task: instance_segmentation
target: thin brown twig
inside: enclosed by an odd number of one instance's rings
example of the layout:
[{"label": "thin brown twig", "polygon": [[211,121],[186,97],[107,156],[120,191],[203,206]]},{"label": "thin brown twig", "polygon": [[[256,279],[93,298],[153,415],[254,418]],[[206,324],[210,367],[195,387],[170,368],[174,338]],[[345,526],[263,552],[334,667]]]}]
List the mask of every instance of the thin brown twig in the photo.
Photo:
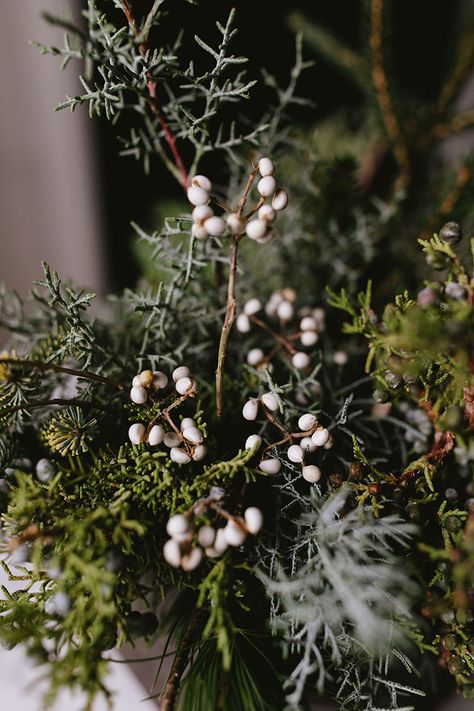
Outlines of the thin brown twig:
[{"label": "thin brown twig", "polygon": [[223,385],[224,367],[227,348],[231,330],[235,319],[236,310],[235,289],[237,265],[238,246],[241,236],[235,234],[232,239],[232,244],[229,271],[229,275],[227,293],[227,306],[219,344],[215,383],[216,393],[216,413],[218,418],[222,417],[223,403]]},{"label": "thin brown twig", "polygon": [[410,173],[410,163],[409,156],[394,108],[390,93],[388,81],[384,66],[383,51],[383,0],[371,0],[371,30],[370,37],[371,59],[371,73],[377,101],[386,132],[393,145],[393,151],[400,169],[400,183],[405,184],[409,181]]},{"label": "thin brown twig", "polygon": [[[176,138],[172,133],[161,111],[158,100],[157,93],[157,84],[151,73],[147,72],[147,88],[150,99],[150,108],[157,118],[173,158],[179,177],[179,181],[185,191],[189,185],[189,176],[183,160],[176,144]],[[141,56],[145,59],[148,49],[148,37],[142,36],[138,26],[129,0],[121,0],[122,9],[125,15],[130,28],[135,37],[140,40],[139,49]]]},{"label": "thin brown twig", "polygon": [[[222,417],[223,405],[223,387],[224,367],[227,348],[228,343],[233,324],[235,320],[236,310],[235,290],[237,266],[238,246],[243,234],[233,235],[230,259],[227,293],[227,300],[226,311],[219,344],[217,364],[215,375],[216,405],[216,413],[218,418]],[[253,168],[249,176],[246,186],[238,205],[237,211],[237,215],[241,217],[247,201],[249,193],[258,172],[258,165]]]},{"label": "thin brown twig", "polygon": [[202,628],[203,614],[203,610],[197,610],[191,619],[190,623],[182,639],[173,662],[172,668],[160,700],[160,711],[173,711],[178,693],[180,682],[188,663],[189,655],[193,640],[197,638]]},{"label": "thin brown twig", "polygon": [[431,236],[433,231],[439,228],[440,223],[442,224],[453,212],[457,204],[461,198],[464,190],[466,186],[472,178],[472,170],[466,165],[462,165],[458,170],[453,188],[451,190],[444,199],[435,218],[430,221],[429,226],[422,234],[422,237],[427,239]]},{"label": "thin brown twig", "polygon": [[274,339],[278,343],[291,355],[295,355],[296,351],[295,347],[282,335],[276,332],[269,326],[264,322],[254,315],[252,315],[248,318],[256,325],[263,330],[269,333]]},{"label": "thin brown twig", "polygon": [[0,356],[0,364],[26,366],[46,372],[51,371],[63,373],[113,386],[118,389],[123,390],[124,386],[123,384],[107,377],[87,371],[83,371],[51,363],[44,363],[40,361],[18,358],[12,358]]},{"label": "thin brown twig", "polygon": [[460,132],[474,125],[474,110],[470,110],[459,114],[455,116],[448,121],[441,123],[435,125],[428,134],[428,140],[433,138],[441,140],[454,133]]}]

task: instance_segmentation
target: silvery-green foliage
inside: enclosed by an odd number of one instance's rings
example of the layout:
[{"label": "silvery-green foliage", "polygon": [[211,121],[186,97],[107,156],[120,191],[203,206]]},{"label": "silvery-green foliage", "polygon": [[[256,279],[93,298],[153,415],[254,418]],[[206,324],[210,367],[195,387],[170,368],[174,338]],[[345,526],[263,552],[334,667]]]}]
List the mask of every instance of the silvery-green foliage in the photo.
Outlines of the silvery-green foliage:
[{"label": "silvery-green foliage", "polygon": [[[314,676],[320,693],[334,682],[334,672],[349,655],[360,660],[360,668],[356,665],[349,671],[345,670],[345,679],[339,690],[341,702],[351,695],[361,669],[365,668],[365,677],[359,678],[360,696],[368,693],[366,709],[372,709],[381,685],[390,685],[382,673],[385,663],[377,673],[376,659],[383,660],[393,656],[393,647],[404,642],[404,634],[397,620],[408,620],[410,602],[416,594],[416,586],[410,582],[410,569],[394,551],[406,548],[409,544],[414,528],[394,515],[376,519],[369,507],[350,509],[347,491],[343,490],[332,496],[322,498],[314,491],[309,498],[298,495],[289,481],[285,489],[290,496],[281,513],[279,531],[274,548],[261,549],[262,576],[271,600],[271,622],[275,631],[284,638],[288,653],[299,661],[288,679],[289,692],[288,703],[290,708],[298,708],[308,679]],[[297,520],[290,526],[286,525],[292,518]]]},{"label": "silvery-green foliage", "polygon": [[[179,171],[168,156],[163,136],[168,129],[176,140],[184,139],[191,144],[193,152],[189,174],[195,173],[202,157],[210,151],[231,152],[244,142],[257,145],[259,136],[266,126],[259,121],[247,130],[224,117],[223,111],[229,103],[236,104],[247,98],[255,80],[248,80],[242,67],[248,58],[232,53],[230,46],[237,31],[234,27],[235,10],[231,11],[225,23],[216,22],[217,34],[215,47],[197,35],[193,38],[204,56],[185,64],[181,56],[182,32],[172,40],[162,32],[160,24],[165,12],[179,12],[178,3],[156,2],[136,34],[128,27],[125,17],[121,26],[99,8],[95,0],[89,0],[83,14],[87,23],[87,33],[71,22],[47,17],[66,31],[63,47],[50,47],[37,43],[42,52],[60,56],[63,68],[72,60],[85,61],[85,70],[80,79],[84,92],[77,96],[68,96],[56,109],[73,109],[86,103],[90,115],[104,115],[115,124],[124,112],[132,112],[141,119],[135,122],[128,137],[122,137],[124,155],[131,155],[142,160],[147,170],[152,155],[159,155],[173,175],[180,181]],[[156,104],[150,99],[149,84],[151,79],[157,86]],[[154,32],[154,49],[148,48],[147,40],[152,28]],[[123,3],[115,2],[117,8],[123,9]],[[163,118],[157,121],[157,109]]]}]

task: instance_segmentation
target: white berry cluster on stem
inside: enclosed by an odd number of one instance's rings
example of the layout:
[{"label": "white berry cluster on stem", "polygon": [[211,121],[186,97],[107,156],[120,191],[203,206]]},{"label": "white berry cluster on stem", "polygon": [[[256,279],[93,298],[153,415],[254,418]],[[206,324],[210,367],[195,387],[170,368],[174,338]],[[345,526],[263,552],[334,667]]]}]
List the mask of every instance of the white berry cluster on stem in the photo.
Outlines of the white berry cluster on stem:
[{"label": "white berry cluster on stem", "polygon": [[325,313],[322,307],[312,308],[307,306],[296,309],[297,292],[291,288],[286,288],[281,290],[273,292],[265,306],[256,298],[252,298],[245,303],[242,311],[237,317],[236,326],[240,333],[249,333],[253,329],[263,331],[273,339],[273,345],[267,355],[260,347],[249,349],[246,359],[248,365],[257,368],[268,367],[275,356],[282,357],[290,361],[294,368],[305,371],[310,365],[310,358],[305,349],[310,349],[318,342],[320,333],[325,329]]},{"label": "white berry cluster on stem", "polygon": [[166,529],[170,538],[165,544],[163,550],[163,556],[170,565],[188,572],[193,570],[199,566],[205,556],[209,558],[217,558],[224,554],[229,547],[241,547],[249,534],[256,535],[260,530],[263,524],[263,515],[259,508],[253,507],[246,508],[242,517],[234,515],[225,510],[222,505],[223,491],[218,489],[208,497],[200,500],[187,512],[173,515],[168,521]]},{"label": "white berry cluster on stem", "polygon": [[[216,410],[218,418],[222,415],[223,401],[223,382],[224,364],[227,346],[236,313],[235,289],[238,247],[240,242],[245,236],[261,244],[268,244],[275,236],[274,224],[278,212],[286,207],[288,200],[288,195],[284,188],[279,188],[273,175],[274,169],[273,160],[263,156],[253,168],[248,178],[246,186],[235,208],[222,203],[212,193],[212,183],[206,175],[194,175],[186,195],[193,206],[193,218],[192,233],[197,239],[205,240],[209,237],[220,237],[227,232],[232,238],[227,293],[227,305],[219,343],[216,373]],[[257,189],[259,197],[253,206],[246,209],[252,188],[256,180],[258,175]],[[216,216],[209,202],[212,202],[227,213],[226,217]]]},{"label": "white berry cluster on stem", "polygon": [[[196,175],[191,179],[191,183],[187,191],[187,197],[193,208],[192,214],[193,222],[191,230],[193,236],[202,241],[212,237],[219,237],[227,233],[241,236],[245,234],[251,239],[261,244],[265,244],[271,241],[275,235],[274,224],[278,212],[284,209],[288,202],[288,194],[284,188],[278,188],[273,174],[274,166],[270,158],[264,157],[259,160],[257,167],[252,171],[251,182],[235,209],[220,202],[212,193],[212,182],[206,175]],[[244,214],[244,209],[248,199],[250,189],[258,174],[257,190],[260,196],[255,205]],[[224,210],[224,216],[216,216],[210,202]]]},{"label": "white berry cluster on stem", "polygon": [[196,382],[187,366],[178,366],[172,373],[174,392],[168,387],[169,379],[167,375],[160,371],[144,370],[133,378],[130,394],[131,401],[138,405],[150,405],[163,404],[158,413],[153,415],[146,425],[142,422],[135,422],[129,427],[128,434],[130,442],[135,445],[145,443],[152,447],[162,445],[169,449],[170,460],[178,464],[186,464],[192,461],[201,461],[206,455],[206,448],[203,443],[204,437],[202,432],[192,418],[185,416],[177,426],[170,413],[186,401],[195,397],[197,390]]},{"label": "white berry cluster on stem", "polygon": [[[258,467],[266,474],[275,475],[279,473],[282,465],[282,459],[271,455],[272,451],[285,448],[287,459],[294,464],[300,465],[303,478],[310,483],[316,483],[321,477],[321,470],[316,464],[307,462],[308,457],[317,452],[318,448],[329,449],[333,446],[333,440],[328,429],[320,425],[315,415],[311,413],[305,413],[298,418],[298,431],[289,432],[274,414],[279,408],[279,399],[274,392],[267,392],[256,398],[249,399],[243,406],[242,415],[248,421],[255,421],[260,413],[266,418],[271,426],[281,434],[280,438],[264,447]],[[260,435],[254,434],[248,437],[245,445],[245,449],[254,449],[256,453],[261,448],[263,441]]]}]

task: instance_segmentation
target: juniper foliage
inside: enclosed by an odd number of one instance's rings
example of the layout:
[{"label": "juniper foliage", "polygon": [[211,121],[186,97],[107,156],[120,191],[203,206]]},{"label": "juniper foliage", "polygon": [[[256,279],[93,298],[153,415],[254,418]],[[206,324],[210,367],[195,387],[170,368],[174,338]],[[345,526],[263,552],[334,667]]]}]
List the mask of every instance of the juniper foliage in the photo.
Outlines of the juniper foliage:
[{"label": "juniper foliage", "polygon": [[[48,265],[32,294],[33,312],[6,289],[0,293],[0,324],[10,339],[0,359],[0,452],[3,567],[20,589],[4,589],[0,605],[0,636],[9,646],[22,642],[49,673],[48,706],[63,685],[84,688],[90,709],[97,694],[114,692],[103,685],[113,647],[165,636],[175,649],[170,676],[158,694],[163,711],[306,708],[312,695],[332,695],[343,709],[409,709],[427,692],[434,667],[446,667],[455,686],[472,699],[474,671],[473,449],[472,309],[474,286],[457,223],[450,222],[432,237],[433,222],[455,217],[470,188],[470,163],[461,166],[452,191],[429,199],[421,176],[441,138],[470,124],[450,112],[472,54],[466,41],[440,97],[423,145],[423,121],[407,136],[385,69],[386,2],[368,1],[369,39],[365,57],[344,49],[320,28],[308,27],[303,39],[347,70],[366,101],[365,119],[347,157],[325,151],[335,135],[347,137],[347,124],[337,116],[320,128],[318,139],[284,122],[300,100],[296,81],[308,65],[297,38],[296,65],[284,90],[265,72],[263,81],[275,90],[276,106],[250,129],[244,117],[228,124],[227,104],[236,118],[254,84],[241,73],[244,59],[235,53],[234,14],[217,25],[217,41],[196,37],[197,61],[182,60],[185,35],[170,42],[165,26],[167,3],[158,0],[137,11],[138,3],[120,0],[102,7],[91,0],[84,5],[85,29],[63,19],[48,18],[65,29],[64,46],[41,51],[84,63],[82,96],[67,98],[60,108],[87,105],[91,115],[105,114],[120,135],[124,116],[134,120],[122,152],[148,162],[157,155],[184,188],[206,155],[216,151],[226,157],[215,205],[237,210],[247,179],[249,197],[256,172],[252,162],[270,148],[291,190],[290,207],[278,218],[276,239],[266,246],[243,240],[233,293],[228,234],[202,243],[191,234],[192,219],[185,201],[154,231],[133,226],[146,251],[148,280],[95,308],[93,295],[63,283]],[[264,530],[218,556],[211,549],[197,568],[172,567],[164,557],[168,519],[179,512],[194,522],[193,547],[201,524],[218,527],[256,504],[264,511]],[[192,417],[208,448],[205,460],[178,464],[163,447],[129,441],[129,425],[142,423],[148,435],[157,422],[176,436],[185,417]],[[176,396],[173,383],[148,392],[145,404],[129,401],[131,380],[145,370],[170,372],[183,363],[191,367],[197,389]],[[258,297],[265,306],[247,315],[249,328],[231,329],[224,355],[222,418],[215,408],[217,353],[235,297],[240,313],[247,297]],[[326,432],[326,445],[306,449],[305,461],[320,478],[309,485],[300,465],[288,459],[288,446]],[[422,231],[422,247],[435,274],[420,290],[420,271],[399,225],[409,225],[411,242]],[[400,293],[390,303],[381,285],[400,270],[407,275]],[[378,157],[379,145],[394,161],[386,190]],[[242,405],[250,398],[258,404],[252,423],[241,418]],[[305,345],[301,318],[312,320],[312,344]],[[301,431],[300,415],[313,415],[314,427]],[[269,477],[261,460],[276,462],[279,472]],[[248,434],[260,434],[262,444],[244,446]],[[342,330],[336,309],[345,311],[350,320]],[[374,288],[363,283],[380,272]],[[377,141],[367,138],[376,124]],[[277,313],[283,300],[286,316]]]}]

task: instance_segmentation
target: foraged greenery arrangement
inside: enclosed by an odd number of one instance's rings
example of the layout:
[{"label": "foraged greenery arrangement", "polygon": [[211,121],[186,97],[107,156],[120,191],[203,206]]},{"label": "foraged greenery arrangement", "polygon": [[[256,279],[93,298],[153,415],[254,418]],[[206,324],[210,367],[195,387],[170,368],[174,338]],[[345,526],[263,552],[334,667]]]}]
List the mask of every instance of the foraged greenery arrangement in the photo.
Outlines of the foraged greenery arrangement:
[{"label": "foraged greenery arrangement", "polygon": [[[179,211],[153,233],[133,225],[145,248],[147,280],[95,309],[92,294],[67,284],[46,264],[27,311],[16,293],[1,291],[0,324],[10,335],[0,359],[0,486],[2,567],[16,586],[0,599],[0,637],[8,647],[24,642],[30,655],[46,668],[50,683],[46,707],[64,685],[84,689],[90,709],[97,694],[114,694],[105,684],[106,669],[126,641],[167,639],[156,672],[170,659],[170,673],[163,687],[151,689],[162,711],[263,711],[308,708],[315,697],[333,697],[342,709],[422,709],[444,685],[474,699],[474,428],[473,325],[474,279],[461,229],[472,232],[470,161],[451,176],[448,167],[428,200],[429,165],[441,138],[472,123],[472,114],[453,116],[453,101],[473,61],[472,29],[468,28],[434,111],[422,111],[420,124],[402,121],[403,100],[396,100],[386,69],[386,1],[367,0],[368,36],[366,56],[355,54],[321,29],[308,25],[305,40],[348,72],[361,91],[363,120],[341,152],[331,135],[349,136],[341,115],[314,132],[288,128],[292,106],[307,103],[296,94],[299,75],[311,65],[302,58],[303,38],[298,34],[295,66],[284,90],[266,73],[263,80],[276,99],[267,114],[250,126],[242,110],[254,84],[241,69],[246,60],[235,53],[234,13],[197,42],[191,62],[185,62],[186,35],[170,42],[166,14],[180,11],[162,0],[142,4],[124,0],[106,3],[106,12],[91,0],[85,3],[86,28],[58,18],[48,18],[66,30],[64,47],[39,47],[61,58],[63,66],[75,58],[84,63],[83,95],[70,97],[58,108],[87,105],[91,115],[105,115],[119,131],[123,153],[141,159],[146,169],[157,155],[185,191]],[[418,235],[430,272],[426,274],[410,246]],[[222,166],[217,176],[204,176],[208,154]]]}]

